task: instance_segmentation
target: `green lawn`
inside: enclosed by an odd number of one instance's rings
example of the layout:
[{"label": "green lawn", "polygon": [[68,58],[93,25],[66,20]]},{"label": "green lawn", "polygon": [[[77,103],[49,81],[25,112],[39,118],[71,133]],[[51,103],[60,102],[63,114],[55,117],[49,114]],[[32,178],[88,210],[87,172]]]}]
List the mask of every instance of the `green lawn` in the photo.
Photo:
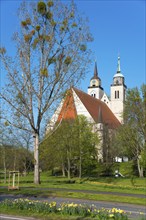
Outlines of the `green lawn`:
[{"label": "green lawn", "polygon": [[[133,180],[124,178],[87,178],[82,179],[74,178],[69,181],[67,178],[51,176],[49,173],[41,173],[41,184],[37,186],[33,184],[33,173],[28,174],[30,175],[20,177],[20,190],[14,191],[8,191],[7,188],[0,188],[0,193],[23,194],[30,196],[54,196],[65,197],[70,198],[68,197],[77,198],[88,199],[104,201],[112,201],[143,205],[145,205],[146,201],[145,198],[140,198],[128,196],[116,195],[114,193],[120,193],[139,194],[146,195],[146,178],[134,178]],[[94,194],[94,192],[73,192],[70,190],[94,190],[97,194]],[[101,194],[97,192],[113,192],[113,196],[112,194]],[[2,178],[1,181],[0,186],[7,186],[7,184],[4,184]],[[55,190],[50,190],[47,188],[52,188]],[[66,189],[66,191],[62,191],[61,189]]]}]

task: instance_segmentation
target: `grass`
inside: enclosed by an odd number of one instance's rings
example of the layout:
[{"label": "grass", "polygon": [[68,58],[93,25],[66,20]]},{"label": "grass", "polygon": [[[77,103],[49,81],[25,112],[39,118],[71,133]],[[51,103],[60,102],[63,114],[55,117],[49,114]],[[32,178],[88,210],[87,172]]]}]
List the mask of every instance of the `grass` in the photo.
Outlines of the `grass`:
[{"label": "grass", "polygon": [[[69,181],[67,178],[51,176],[49,173],[41,173],[41,184],[37,186],[33,184],[33,175],[31,172],[29,175],[20,177],[20,191],[8,191],[7,188],[0,188],[0,193],[15,194],[20,194],[28,196],[43,196],[48,197],[52,196],[61,197],[72,198],[87,199],[101,201],[121,202],[126,203],[142,205],[146,205],[146,198],[140,198],[136,197],[137,194],[146,195],[146,178],[135,178],[134,180],[123,178],[88,178],[80,179],[74,178]],[[128,195],[122,197],[122,193],[133,194],[135,194],[135,197]],[[87,190],[86,192],[82,192],[78,191],[74,192],[70,190]],[[1,182],[0,186],[5,186],[7,185]],[[104,194],[99,193],[104,191]],[[114,194],[108,194],[109,192]],[[118,194],[115,193],[121,193],[120,195]]]}]

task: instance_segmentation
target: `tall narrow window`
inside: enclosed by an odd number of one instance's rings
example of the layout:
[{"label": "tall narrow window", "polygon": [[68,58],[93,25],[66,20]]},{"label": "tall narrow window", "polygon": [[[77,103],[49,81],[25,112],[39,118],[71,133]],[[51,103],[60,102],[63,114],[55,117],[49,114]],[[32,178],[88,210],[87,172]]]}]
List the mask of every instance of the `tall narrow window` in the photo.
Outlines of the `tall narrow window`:
[{"label": "tall narrow window", "polygon": [[115,91],[115,99],[119,99],[119,91]]},{"label": "tall narrow window", "polygon": [[95,99],[96,98],[96,94],[95,93],[91,93],[91,97],[92,95]]}]

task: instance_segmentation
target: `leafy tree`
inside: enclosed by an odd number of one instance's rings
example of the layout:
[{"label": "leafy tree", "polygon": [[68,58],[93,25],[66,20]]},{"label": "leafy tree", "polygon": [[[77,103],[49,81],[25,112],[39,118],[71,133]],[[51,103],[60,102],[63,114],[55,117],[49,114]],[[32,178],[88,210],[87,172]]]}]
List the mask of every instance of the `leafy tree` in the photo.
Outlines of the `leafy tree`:
[{"label": "leafy tree", "polygon": [[73,167],[78,171],[80,179],[82,176],[82,168],[86,168],[92,162],[89,162],[97,157],[97,152],[95,146],[98,142],[97,134],[92,133],[92,126],[88,123],[86,118],[83,116],[79,116],[74,120],[70,120],[62,121],[61,125],[57,128],[57,129],[49,138],[45,138],[45,140],[42,144],[40,153],[41,157],[41,160],[47,160],[44,158],[48,158],[48,153],[49,155],[51,151],[52,159],[53,162],[54,160],[54,166],[58,166],[62,168],[62,172],[64,176],[66,170],[69,180],[71,176],[71,171]]},{"label": "leafy tree", "polygon": [[107,175],[105,176],[111,175],[113,171],[114,159],[117,155],[116,154],[115,147],[113,147],[113,143],[116,130],[114,128],[114,130],[110,128],[109,128],[108,124],[104,124],[103,127],[103,147],[102,145],[103,153],[103,166],[104,168],[103,175]]},{"label": "leafy tree", "polygon": [[83,168],[86,163],[86,167],[91,160],[97,158],[97,155],[98,153],[96,149],[96,145],[98,145],[99,141],[97,134],[94,134],[92,131],[92,126],[87,120],[85,116],[82,115],[77,117],[74,124],[74,128],[76,136],[76,157],[78,158],[78,162],[79,178],[83,177],[82,176],[82,166]]},{"label": "leafy tree", "polygon": [[3,169],[3,164],[5,164],[5,173],[8,170],[18,170],[22,173],[32,170],[33,166],[32,152],[22,147],[12,145],[8,145],[4,144],[0,146],[0,165],[0,169]]},{"label": "leafy tree", "polygon": [[124,124],[119,130],[116,139],[117,139],[116,144],[120,146],[121,152],[122,155],[126,156],[130,159],[134,161],[136,161],[137,166],[139,175],[141,177],[143,177],[143,169],[145,166],[145,160],[144,158],[146,146],[146,85],[144,84],[143,84],[140,89],[136,88],[128,90],[125,104],[124,115]]},{"label": "leafy tree", "polygon": [[41,156],[41,160],[46,161],[46,157],[48,160],[48,156],[51,156],[52,166],[53,164],[52,168],[55,167],[61,167],[63,175],[64,177],[65,175],[65,171],[67,171],[68,178],[70,179],[71,175],[71,161],[72,161],[75,150],[74,148],[75,146],[75,135],[73,127],[73,121],[71,120],[65,120],[67,121],[62,121],[62,122],[59,126],[59,128],[57,124],[56,126],[58,127],[54,132],[53,135],[51,130],[51,134],[52,135],[48,134],[49,136],[47,139],[45,136],[45,141],[42,143],[40,151]]},{"label": "leafy tree", "polygon": [[0,49],[1,60],[7,72],[7,76],[8,80],[0,95],[4,101],[8,104],[7,110],[3,116],[7,124],[15,126],[16,128],[31,132],[34,138],[34,183],[39,184],[40,182],[39,169],[39,148],[40,136],[46,119],[54,111],[56,104],[70,85],[74,85],[79,82],[86,70],[89,62],[91,53],[87,46],[87,45],[92,39],[87,26],[86,20],[81,17],[77,11],[76,6],[71,2],[70,4],[59,1],[54,1],[50,0],[48,1],[30,2],[25,2],[21,5],[19,13],[21,24],[20,31],[14,34],[14,40],[16,44],[16,57],[10,57],[8,56],[4,47]]}]

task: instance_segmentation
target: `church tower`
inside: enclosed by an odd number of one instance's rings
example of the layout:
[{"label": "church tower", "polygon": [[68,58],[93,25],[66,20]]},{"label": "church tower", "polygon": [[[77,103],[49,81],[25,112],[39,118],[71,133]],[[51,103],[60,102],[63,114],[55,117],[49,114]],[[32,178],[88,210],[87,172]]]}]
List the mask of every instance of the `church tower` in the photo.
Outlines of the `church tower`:
[{"label": "church tower", "polygon": [[117,71],[113,78],[113,84],[111,86],[111,98],[110,107],[112,111],[121,123],[123,123],[123,115],[124,105],[126,90],[127,88],[124,81],[124,77],[122,73],[121,74],[120,63],[120,57],[118,57],[118,60]]},{"label": "church tower", "polygon": [[104,93],[103,88],[101,86],[101,80],[98,76],[98,74],[97,65],[95,61],[94,74],[95,75],[91,78],[90,82],[90,86],[88,88],[88,94],[96,98],[101,100],[102,97]]}]

